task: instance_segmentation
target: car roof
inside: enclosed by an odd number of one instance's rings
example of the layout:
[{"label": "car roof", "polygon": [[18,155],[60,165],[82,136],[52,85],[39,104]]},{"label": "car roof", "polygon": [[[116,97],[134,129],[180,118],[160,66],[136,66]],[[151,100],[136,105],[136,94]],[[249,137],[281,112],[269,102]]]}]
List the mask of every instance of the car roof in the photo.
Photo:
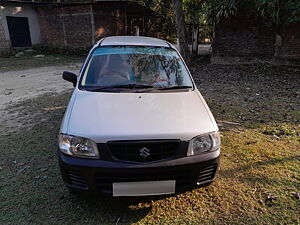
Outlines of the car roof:
[{"label": "car roof", "polygon": [[171,47],[169,43],[163,40],[155,38],[150,37],[136,36],[112,36],[110,37],[106,37],[98,42],[98,46],[129,46],[127,45],[136,46],[146,46],[165,47]]}]

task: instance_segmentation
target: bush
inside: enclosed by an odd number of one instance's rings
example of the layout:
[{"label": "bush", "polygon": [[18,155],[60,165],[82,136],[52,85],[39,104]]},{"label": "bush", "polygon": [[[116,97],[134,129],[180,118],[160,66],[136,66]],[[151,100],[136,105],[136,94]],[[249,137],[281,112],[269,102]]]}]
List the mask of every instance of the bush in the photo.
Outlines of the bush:
[{"label": "bush", "polygon": [[88,47],[76,47],[66,46],[56,45],[52,45],[36,44],[38,45],[33,45],[32,49],[33,48],[37,53],[48,55],[63,55],[82,56],[86,56],[88,53],[90,48]]}]

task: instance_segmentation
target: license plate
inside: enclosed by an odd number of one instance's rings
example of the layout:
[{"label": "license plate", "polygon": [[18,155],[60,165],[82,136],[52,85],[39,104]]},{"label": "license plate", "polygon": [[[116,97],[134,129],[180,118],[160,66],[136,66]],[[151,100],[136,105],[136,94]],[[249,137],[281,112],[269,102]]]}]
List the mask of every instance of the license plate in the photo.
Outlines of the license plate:
[{"label": "license plate", "polygon": [[113,196],[140,196],[153,195],[157,195],[170,194],[175,193],[175,180],[167,180],[163,181],[152,181],[132,182],[125,182],[113,183]]}]

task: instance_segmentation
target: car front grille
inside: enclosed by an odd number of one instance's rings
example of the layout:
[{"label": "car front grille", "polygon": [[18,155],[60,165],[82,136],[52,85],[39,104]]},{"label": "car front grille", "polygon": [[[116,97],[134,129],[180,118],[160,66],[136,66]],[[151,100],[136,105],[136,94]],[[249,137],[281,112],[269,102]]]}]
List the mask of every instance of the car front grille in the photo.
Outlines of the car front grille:
[{"label": "car front grille", "polygon": [[135,141],[113,142],[109,142],[108,147],[111,153],[116,160],[123,161],[142,163],[146,163],[170,159],[175,155],[180,145],[180,140],[156,140],[150,141],[146,141]]},{"label": "car front grille", "polygon": [[67,183],[69,187],[84,190],[91,190],[95,193],[107,195],[113,195],[113,183],[126,182],[160,181],[175,180],[176,186],[176,192],[179,193],[183,191],[189,190],[199,185],[210,183],[214,178],[218,167],[216,162],[208,165],[202,165],[199,163],[197,164],[186,165],[171,167],[143,167],[123,168],[125,169],[117,168],[105,168],[90,170],[91,169],[83,170],[79,170],[71,168],[62,170],[65,182]]},{"label": "car front grille", "polygon": [[110,173],[97,173],[95,177],[96,183],[97,188],[101,193],[110,194],[112,193],[112,189],[113,183],[122,182],[131,182],[152,181],[176,180],[176,191],[183,189],[189,186],[191,181],[191,175],[192,171],[188,169],[180,170],[168,170],[170,171],[159,170],[156,172],[150,172],[146,170],[136,170],[136,169],[129,172],[127,171],[123,173],[110,171]]},{"label": "car front grille", "polygon": [[87,189],[88,187],[88,185],[87,185],[85,177],[81,175],[81,173],[77,171],[72,170],[68,170],[67,173],[68,178],[70,182],[70,184],[78,187],[82,189]]},{"label": "car front grille", "polygon": [[208,182],[213,180],[216,172],[217,166],[218,165],[213,165],[206,167],[201,170],[198,177],[197,184],[198,185],[200,185]]},{"label": "car front grille", "polygon": [[170,169],[166,168],[158,168],[153,171],[153,169],[149,170],[145,168],[145,169],[128,169],[123,172],[117,171],[112,170],[103,172],[99,172],[95,174],[95,183],[98,191],[103,194],[112,194],[113,188],[113,183],[124,182],[136,182],[149,181],[153,181],[176,180],[176,192],[184,191],[192,187],[196,187],[196,183],[198,185],[205,184],[211,182],[214,178],[216,173],[217,167],[217,163],[212,165],[198,168],[193,166],[188,166],[178,167]]}]

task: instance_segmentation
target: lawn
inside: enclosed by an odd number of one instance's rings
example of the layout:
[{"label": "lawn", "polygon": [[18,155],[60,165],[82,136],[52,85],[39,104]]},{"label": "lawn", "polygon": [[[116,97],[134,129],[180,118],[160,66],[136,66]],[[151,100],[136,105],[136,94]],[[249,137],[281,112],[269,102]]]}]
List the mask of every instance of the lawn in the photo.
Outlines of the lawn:
[{"label": "lawn", "polygon": [[207,101],[220,126],[222,137],[222,150],[221,167],[217,178],[212,185],[178,195],[158,197],[128,198],[99,198],[75,195],[68,192],[60,177],[56,152],[56,142],[60,124],[70,93],[56,94],[48,94],[7,108],[11,115],[18,113],[14,118],[16,126],[20,126],[19,132],[0,136],[0,224],[129,224],[133,223],[142,224],[300,224],[299,216],[300,208],[300,125],[300,69],[291,67],[278,67],[262,65],[233,66],[207,65],[195,62],[191,70],[201,92]]}]

